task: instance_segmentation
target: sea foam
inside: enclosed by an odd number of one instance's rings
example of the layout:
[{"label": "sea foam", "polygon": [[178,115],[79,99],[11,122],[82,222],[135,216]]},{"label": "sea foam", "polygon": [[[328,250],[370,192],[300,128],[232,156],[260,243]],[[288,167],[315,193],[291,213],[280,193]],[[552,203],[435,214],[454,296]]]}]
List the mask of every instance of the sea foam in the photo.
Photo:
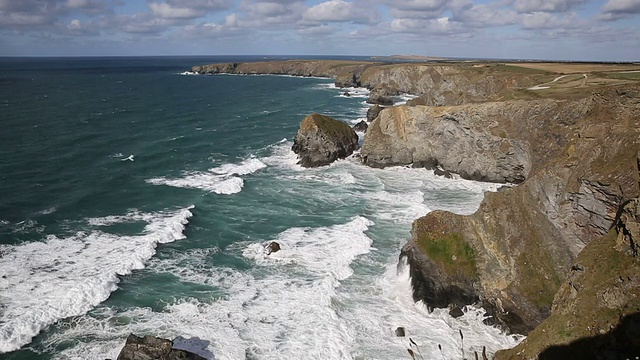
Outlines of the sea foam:
[{"label": "sea foam", "polygon": [[255,158],[249,158],[238,164],[224,164],[218,167],[212,168],[205,172],[199,171],[186,173],[182,178],[172,178],[161,177],[149,179],[146,182],[156,185],[165,185],[174,187],[199,189],[220,194],[228,195],[237,193],[241,191],[244,185],[244,180],[238,176],[251,174],[267,166],[265,163]]},{"label": "sea foam", "polygon": [[[84,233],[80,232],[69,238],[60,238],[50,235],[41,242],[34,242],[17,245],[0,245],[0,253],[4,254],[0,260],[0,304],[3,308],[0,317],[0,353],[16,350],[27,343],[43,329],[61,319],[83,314],[108,298],[111,292],[117,289],[118,275],[128,274],[133,270],[143,268],[146,261],[154,255],[157,244],[170,242],[184,238],[183,231],[191,215],[190,207],[178,211],[153,213],[142,217],[148,222],[142,234],[137,236],[119,236],[99,231]],[[130,221],[138,221],[137,216]]]}]

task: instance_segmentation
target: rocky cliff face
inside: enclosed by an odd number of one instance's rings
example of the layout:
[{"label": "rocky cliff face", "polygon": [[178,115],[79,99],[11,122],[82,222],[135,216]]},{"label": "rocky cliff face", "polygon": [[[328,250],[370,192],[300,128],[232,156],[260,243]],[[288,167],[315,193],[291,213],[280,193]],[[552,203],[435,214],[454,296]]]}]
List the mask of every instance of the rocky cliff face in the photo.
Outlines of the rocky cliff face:
[{"label": "rocky cliff face", "polygon": [[394,64],[369,62],[321,60],[291,60],[287,61],[277,61],[242,63],[213,64],[193,67],[192,71],[201,74],[217,74],[221,73],[240,74],[272,74],[302,76],[312,76],[334,78],[338,87],[365,87],[372,90],[372,103],[378,103],[377,99],[404,93],[418,95],[418,99],[410,100],[409,105],[456,105],[473,102],[501,99],[514,89],[530,86],[542,82],[543,73],[524,74],[505,71],[502,65],[481,66],[470,64],[441,64],[437,63],[425,64],[412,63]]},{"label": "rocky cliff face", "polygon": [[[415,298],[433,306],[479,302],[492,312],[495,320],[507,326],[513,331],[526,334],[549,315],[554,296],[567,276],[573,262],[582,249],[593,240],[607,234],[624,202],[640,195],[637,159],[640,148],[638,133],[640,101],[619,96],[614,90],[579,100],[565,101],[549,100],[475,105],[444,109],[415,108],[436,124],[451,112],[465,113],[482,124],[485,114],[493,114],[486,119],[499,119],[502,115],[510,124],[497,120],[505,134],[499,137],[521,145],[530,164],[525,183],[513,188],[495,193],[487,193],[478,211],[468,217],[445,212],[432,212],[414,223],[411,241],[402,249],[411,267]],[[389,132],[395,138],[409,139],[407,127],[416,127],[417,120],[406,122],[400,115]],[[379,136],[372,132],[384,127],[385,109],[368,130],[367,135]],[[409,141],[394,139],[412,151],[420,145]],[[432,133],[425,131],[422,135],[428,143]],[[487,135],[481,129],[476,128],[473,132]],[[464,136],[473,139],[475,135],[471,132]],[[370,154],[365,142],[364,155]],[[468,144],[463,135],[459,141]],[[474,129],[472,124],[461,127]]]},{"label": "rocky cliff face", "polygon": [[528,338],[513,349],[497,352],[495,359],[633,359],[640,353],[640,260],[637,241],[640,235],[640,199],[636,198],[625,203],[616,216],[613,228],[605,235],[594,240],[588,244],[575,260],[565,280],[555,296],[550,316],[529,334]]},{"label": "rocky cliff face", "polygon": [[453,105],[497,99],[510,89],[531,86],[539,81],[541,74],[531,74],[527,75],[504,72],[499,66],[481,66],[454,64],[450,65],[416,64],[394,64],[392,65],[380,65],[365,69],[359,79],[362,86],[375,89],[378,94],[393,95],[404,93],[419,95],[419,97],[408,102],[409,105],[421,105],[438,106]]},{"label": "rocky cliff face", "polygon": [[359,148],[358,137],[354,130],[347,124],[327,116],[321,115],[316,113],[305,117],[295,138],[292,149],[300,158],[299,164],[305,167],[314,167],[327,165],[336,160],[345,158],[350,155]]}]

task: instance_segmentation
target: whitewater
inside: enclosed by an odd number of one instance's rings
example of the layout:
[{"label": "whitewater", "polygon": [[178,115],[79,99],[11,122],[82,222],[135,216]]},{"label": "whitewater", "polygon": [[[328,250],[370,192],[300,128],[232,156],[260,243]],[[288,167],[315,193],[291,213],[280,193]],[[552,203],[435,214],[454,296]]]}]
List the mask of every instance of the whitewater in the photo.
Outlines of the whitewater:
[{"label": "whitewater", "polygon": [[[42,87],[23,84],[20,91],[35,102],[47,93],[50,100],[47,123],[30,114],[20,117],[32,103],[7,96],[16,133],[45,139],[21,144],[26,154],[7,150],[2,170],[23,182],[1,183],[0,235],[0,359],[115,359],[130,333],[171,338],[176,346],[212,359],[408,359],[408,347],[424,358],[459,359],[485,347],[489,353],[516,345],[521,339],[484,324],[484,310],[467,307],[463,316],[454,320],[445,309],[430,310],[412,299],[408,266],[398,255],[408,239],[412,221],[437,208],[467,215],[477,209],[485,191],[495,191],[497,185],[435,176],[431,170],[402,167],[375,169],[361,165],[356,156],[320,168],[302,169],[290,147],[301,118],[312,112],[320,112],[354,124],[366,116],[367,89],[338,89],[327,79],[262,76],[195,76],[185,71],[194,59],[156,59],[157,69],[148,70],[149,59],[62,64],[40,75]],[[277,240],[282,250],[267,256],[264,245]],[[84,100],[69,101],[74,92],[85,94]],[[395,336],[396,327],[406,328],[406,337]],[[34,154],[48,157],[42,165]],[[55,100],[59,88],[68,93]],[[100,83],[102,93],[90,95]]]}]

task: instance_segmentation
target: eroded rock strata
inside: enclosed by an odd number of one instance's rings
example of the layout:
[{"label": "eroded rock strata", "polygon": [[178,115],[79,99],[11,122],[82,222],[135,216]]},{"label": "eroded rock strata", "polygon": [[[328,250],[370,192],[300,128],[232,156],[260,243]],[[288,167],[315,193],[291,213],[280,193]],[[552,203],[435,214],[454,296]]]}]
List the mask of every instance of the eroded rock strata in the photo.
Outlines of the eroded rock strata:
[{"label": "eroded rock strata", "polygon": [[[527,179],[521,185],[495,193],[487,193],[478,211],[468,217],[440,211],[430,213],[414,222],[411,241],[403,247],[402,256],[407,256],[411,269],[415,299],[437,307],[475,303],[485,306],[494,316],[494,320],[508,327],[511,331],[526,334],[550,315],[554,297],[569,274],[576,257],[590,242],[607,234],[615,222],[616,216],[625,202],[640,195],[638,183],[639,122],[640,100],[621,97],[612,89],[580,100],[564,101],[534,101],[475,105],[473,115],[480,123],[489,109],[505,133],[503,139],[521,143],[530,164],[523,176]],[[457,108],[424,109],[425,120],[450,114],[472,113],[467,105]],[[397,138],[411,139],[407,127],[416,127],[416,116],[410,117],[414,123],[404,125],[403,116],[398,116],[391,132]],[[368,136],[382,127],[385,109],[368,130]],[[429,137],[430,130],[423,133],[426,142]],[[499,114],[503,115],[506,122],[501,122]]]}]

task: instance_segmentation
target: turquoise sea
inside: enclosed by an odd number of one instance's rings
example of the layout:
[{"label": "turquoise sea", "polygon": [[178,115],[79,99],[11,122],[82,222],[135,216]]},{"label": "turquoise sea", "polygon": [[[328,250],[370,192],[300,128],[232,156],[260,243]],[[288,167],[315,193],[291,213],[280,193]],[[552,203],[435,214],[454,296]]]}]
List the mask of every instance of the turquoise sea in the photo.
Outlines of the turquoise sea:
[{"label": "turquoise sea", "polygon": [[[489,352],[514,345],[518,340],[482,323],[483,311],[472,309],[456,320],[440,309],[430,314],[422,304],[412,302],[407,267],[398,258],[401,246],[409,239],[412,220],[436,208],[468,214],[476,210],[485,191],[494,191],[496,185],[434,176],[431,170],[405,168],[371,169],[350,158],[322,168],[302,169],[290,149],[302,117],[317,111],[353,124],[366,115],[366,89],[349,89],[354,96],[346,97],[327,79],[274,76],[189,75],[190,66],[217,62],[262,60],[249,57],[141,57],[129,58],[0,58],[0,359],[115,359],[129,332],[176,339],[174,346],[189,349],[211,359],[408,359],[409,336],[417,345],[412,348],[424,358],[459,359],[486,346]],[[263,245],[274,240],[281,244],[282,251],[266,256]],[[406,327],[407,338],[394,337],[395,327]]]}]

